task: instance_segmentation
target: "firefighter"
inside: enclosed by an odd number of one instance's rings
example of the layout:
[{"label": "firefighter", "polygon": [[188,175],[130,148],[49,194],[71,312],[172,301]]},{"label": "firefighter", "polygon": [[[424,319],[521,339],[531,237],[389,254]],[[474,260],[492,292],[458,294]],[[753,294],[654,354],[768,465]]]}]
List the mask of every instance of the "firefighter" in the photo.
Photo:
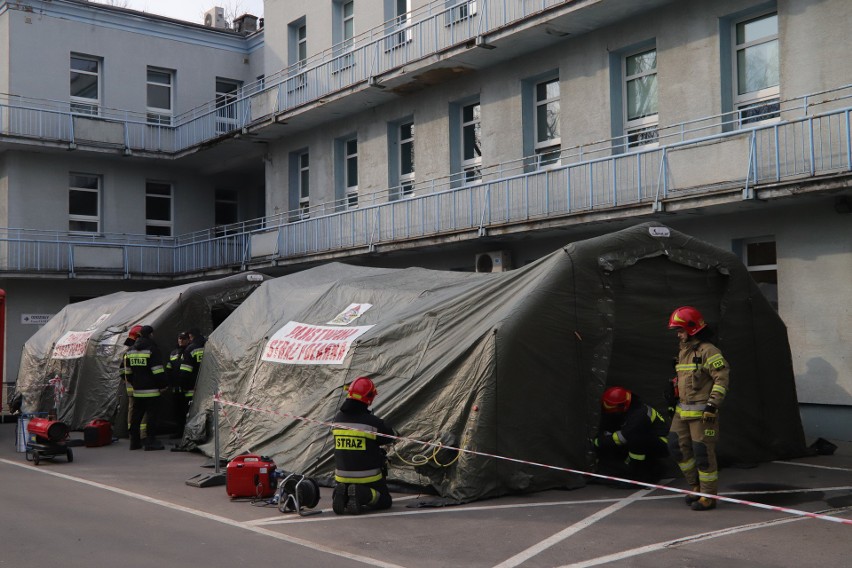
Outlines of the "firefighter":
[{"label": "firefighter", "polygon": [[[121,379],[124,384],[127,397],[126,415],[122,416],[126,423],[128,435],[129,436],[130,425],[133,408],[133,389],[128,379],[129,371],[126,360],[122,354],[122,359],[120,371]],[[124,342],[124,346],[128,348],[132,347],[138,339],[142,326],[140,325],[133,325],[128,332],[128,336]],[[147,420],[144,416],[140,427],[143,437],[147,429]]]},{"label": "firefighter", "polygon": [[[719,439],[718,412],[728,392],[729,376],[729,366],[721,352],[710,340],[710,332],[702,315],[695,307],[684,306],[676,309],[670,316],[669,328],[678,330],[679,348],[676,365],[678,401],[668,437],[670,450],[693,491],[716,496],[718,489],[718,467],[715,449]],[[716,499],[686,495],[686,503],[695,511],[711,510],[716,507]]]},{"label": "firefighter", "polygon": [[[146,325],[141,328],[137,340],[124,355],[126,376],[133,389],[133,410],[131,414],[130,437],[130,449],[161,450],[165,447],[156,438],[156,431],[160,397],[166,386],[165,373],[159,348],[153,340],[153,327]],[[148,426],[145,438],[141,439],[140,426],[144,415],[147,415]]]},{"label": "firefighter", "polygon": [[648,483],[656,483],[660,478],[663,468],[659,459],[668,456],[667,437],[668,425],[664,417],[655,409],[644,403],[638,395],[625,388],[616,386],[606,389],[601,399],[602,412],[601,433],[593,442],[601,459],[614,459],[627,472],[623,474],[627,478]]},{"label": "firefighter", "polygon": [[177,347],[171,351],[169,358],[165,366],[169,385],[173,399],[174,418],[176,429],[171,438],[180,438],[184,429],[188,407],[188,404],[181,387],[180,372],[180,368],[184,351],[190,340],[187,332],[181,332],[177,338]]},{"label": "firefighter", "polygon": [[183,410],[183,419],[181,425],[185,424],[186,417],[193,400],[195,387],[199,371],[204,354],[206,339],[197,328],[192,328],[187,333],[189,340],[188,344],[184,350],[181,360],[179,369],[180,379],[180,397],[181,401],[180,405]]},{"label": "firefighter", "polygon": [[387,474],[385,453],[381,446],[392,443],[393,439],[382,435],[393,435],[392,429],[381,419],[372,414],[369,408],[377,393],[374,383],[367,377],[358,377],[349,385],[347,397],[334,419],[333,434],[335,442],[335,487],[333,491],[333,511],[339,515],[346,513],[357,515],[365,511],[391,508],[392,500],[386,481]]}]

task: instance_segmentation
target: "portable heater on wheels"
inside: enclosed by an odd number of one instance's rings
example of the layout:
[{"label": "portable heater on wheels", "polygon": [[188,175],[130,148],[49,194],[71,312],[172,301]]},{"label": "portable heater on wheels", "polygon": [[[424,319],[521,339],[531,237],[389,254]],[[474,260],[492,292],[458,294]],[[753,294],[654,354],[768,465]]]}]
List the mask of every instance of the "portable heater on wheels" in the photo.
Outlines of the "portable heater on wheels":
[{"label": "portable heater on wheels", "polygon": [[57,456],[64,455],[69,463],[73,461],[73,453],[71,448],[67,446],[66,441],[69,435],[70,428],[64,423],[46,418],[32,417],[26,425],[27,438],[25,458],[37,465],[44,459],[51,459]]}]

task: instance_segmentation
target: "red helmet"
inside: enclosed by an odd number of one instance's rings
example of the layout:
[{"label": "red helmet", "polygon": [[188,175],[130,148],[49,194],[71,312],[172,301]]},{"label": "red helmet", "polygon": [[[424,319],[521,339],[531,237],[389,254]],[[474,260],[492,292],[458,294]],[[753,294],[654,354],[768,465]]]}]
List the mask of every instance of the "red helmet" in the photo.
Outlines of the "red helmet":
[{"label": "red helmet", "polygon": [[374,398],[377,394],[377,390],[373,382],[369,378],[361,376],[357,378],[349,385],[347,398],[354,399],[369,405],[373,402]]},{"label": "red helmet", "polygon": [[604,413],[622,413],[627,411],[630,406],[632,398],[632,393],[628,390],[621,387],[610,387],[602,394],[601,402]]},{"label": "red helmet", "polygon": [[684,306],[676,309],[671,315],[669,323],[669,329],[680,328],[686,331],[689,336],[693,336],[707,326],[702,315],[696,308],[689,306]]},{"label": "red helmet", "polygon": [[128,338],[134,340],[138,339],[143,327],[143,326],[139,325],[135,325],[129,330],[128,334]]}]

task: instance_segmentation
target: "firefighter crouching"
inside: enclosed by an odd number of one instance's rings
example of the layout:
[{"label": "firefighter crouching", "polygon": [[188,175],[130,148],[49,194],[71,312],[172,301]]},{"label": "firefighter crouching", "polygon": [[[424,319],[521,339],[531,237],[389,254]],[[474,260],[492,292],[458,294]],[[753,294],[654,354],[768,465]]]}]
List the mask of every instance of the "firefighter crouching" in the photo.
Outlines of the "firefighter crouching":
[{"label": "firefighter crouching", "polygon": [[[669,328],[676,329],[679,342],[679,351],[676,363],[678,401],[669,434],[669,448],[693,491],[716,495],[718,490],[718,467],[715,450],[719,440],[718,411],[727,394],[729,381],[729,366],[719,349],[709,341],[709,330],[700,312],[693,307],[685,306],[675,310],[670,317]],[[686,502],[693,510],[700,511],[716,508],[716,499],[686,495]]]},{"label": "firefighter crouching", "polygon": [[348,395],[334,419],[333,434],[335,442],[335,487],[333,493],[333,511],[337,514],[359,514],[365,510],[388,509],[392,504],[392,499],[386,483],[386,466],[385,453],[381,446],[392,443],[393,439],[382,435],[393,435],[392,429],[381,419],[373,415],[368,408],[378,393],[374,384],[368,377],[359,377],[352,382],[348,389]]},{"label": "firefighter crouching", "polygon": [[613,467],[615,475],[638,481],[657,484],[665,468],[660,459],[668,456],[667,439],[668,425],[664,417],[655,409],[642,401],[638,395],[625,388],[616,386],[606,389],[601,399],[602,412],[601,433],[594,441],[595,447],[604,468]]}]

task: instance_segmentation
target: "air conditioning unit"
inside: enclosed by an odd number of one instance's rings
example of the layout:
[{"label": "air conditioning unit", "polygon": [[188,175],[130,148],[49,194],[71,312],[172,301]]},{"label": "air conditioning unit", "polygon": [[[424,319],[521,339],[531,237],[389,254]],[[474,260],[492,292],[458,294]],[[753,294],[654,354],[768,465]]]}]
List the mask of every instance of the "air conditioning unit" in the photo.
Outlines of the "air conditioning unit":
[{"label": "air conditioning unit", "polygon": [[475,270],[477,273],[496,272],[503,272],[511,269],[511,254],[507,251],[495,251],[491,252],[477,254],[475,258]]},{"label": "air conditioning unit", "polygon": [[223,29],[227,28],[227,26],[224,15],[224,8],[220,7],[214,7],[204,13],[204,25],[208,27]]}]

